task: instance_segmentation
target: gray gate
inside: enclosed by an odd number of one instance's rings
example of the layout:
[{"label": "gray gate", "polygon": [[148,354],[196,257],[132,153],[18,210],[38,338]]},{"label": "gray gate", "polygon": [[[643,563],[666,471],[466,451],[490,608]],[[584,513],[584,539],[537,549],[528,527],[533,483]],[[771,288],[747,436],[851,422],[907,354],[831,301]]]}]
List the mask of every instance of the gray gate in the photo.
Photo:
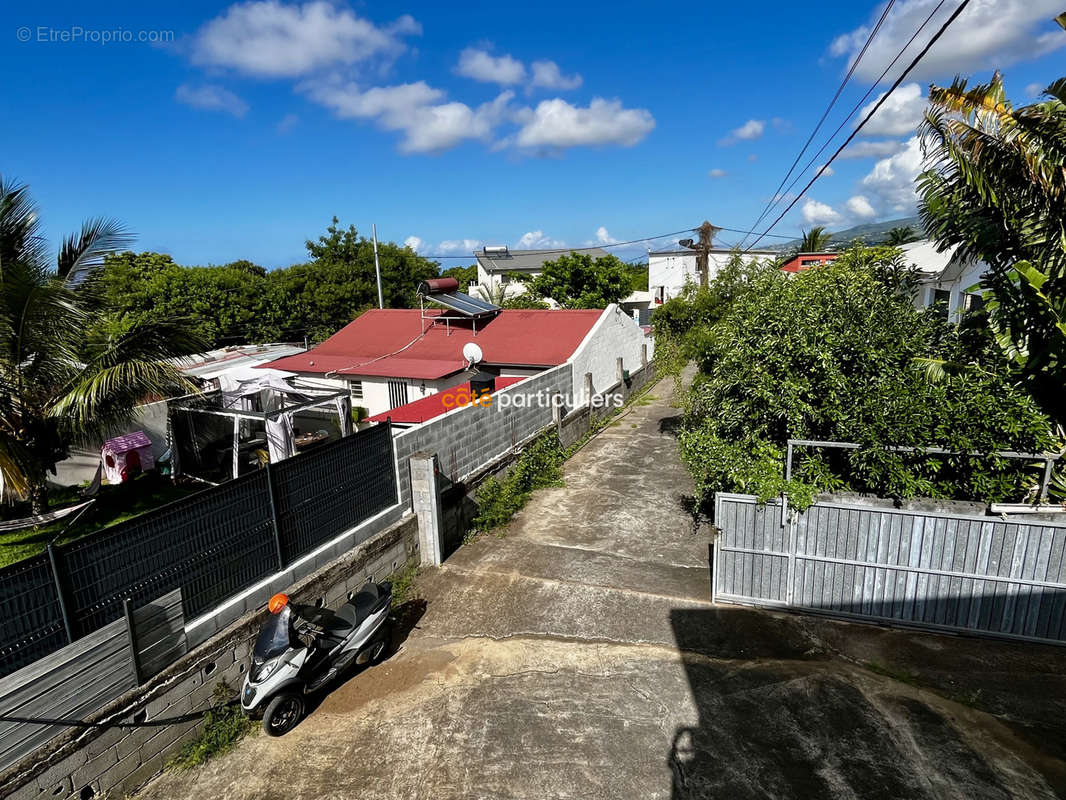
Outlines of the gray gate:
[{"label": "gray gate", "polygon": [[780,503],[758,504],[752,495],[717,494],[715,521],[720,531],[714,544],[712,591],[715,602],[778,606],[848,617],[1061,643],[1066,640],[1066,525],[1042,522],[1020,523],[1001,519],[821,502],[782,525]]}]

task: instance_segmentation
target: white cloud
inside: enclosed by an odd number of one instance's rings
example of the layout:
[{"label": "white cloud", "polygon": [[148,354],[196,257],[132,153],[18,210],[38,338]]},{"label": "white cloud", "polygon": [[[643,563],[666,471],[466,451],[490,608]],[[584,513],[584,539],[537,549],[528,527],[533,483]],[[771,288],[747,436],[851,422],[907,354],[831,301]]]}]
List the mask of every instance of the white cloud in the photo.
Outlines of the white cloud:
[{"label": "white cloud", "polygon": [[560,90],[571,90],[580,87],[583,82],[582,76],[576,73],[572,75],[563,75],[557,64],[550,60],[539,60],[532,63],[532,75],[531,86],[535,87]]},{"label": "white cloud", "polygon": [[906,148],[906,142],[896,141],[872,141],[854,140],[838,157],[838,159],[845,159],[880,158],[893,155]]},{"label": "white cloud", "polygon": [[482,49],[468,47],[461,52],[456,70],[458,74],[481,82],[494,83],[505,86],[521,83],[526,78],[526,69],[522,62],[508,55],[497,57]]},{"label": "white cloud", "polygon": [[859,219],[869,219],[877,216],[877,213],[866,197],[862,195],[855,195],[846,201],[845,206],[849,213],[853,216]]},{"label": "white cloud", "polygon": [[713,168],[708,172],[708,176],[713,179],[718,179],[726,177],[728,173],[726,170],[719,168]]},{"label": "white cloud", "polygon": [[188,84],[182,84],[177,89],[175,95],[177,100],[182,103],[198,109],[214,111],[221,111],[237,117],[244,117],[249,109],[249,105],[233,93],[217,85],[206,85],[195,87]]},{"label": "white cloud", "polygon": [[[861,136],[900,136],[913,134],[922,119],[927,102],[918,83],[909,83],[901,86],[888,97],[880,108],[862,129]],[[876,100],[864,107],[859,114],[859,120],[863,119],[886,94],[882,92]]]},{"label": "white cloud", "polygon": [[322,0],[288,6],[276,0],[253,0],[232,5],[220,16],[208,22],[194,35],[191,46],[191,60],[201,65],[231,68],[247,74],[264,77],[292,77],[305,75],[331,66],[356,64],[377,57],[393,57],[405,49],[401,36],[421,33],[421,25],[406,14],[390,25],[380,26],[359,17],[350,10]]},{"label": "white cloud", "polygon": [[599,226],[596,231],[596,243],[604,245],[617,243],[619,240],[611,236],[605,226]]},{"label": "white cloud", "polygon": [[276,128],[277,133],[282,134],[288,133],[290,131],[299,123],[299,119],[298,115],[291,113],[287,114],[277,123]]},{"label": "white cloud", "polygon": [[765,129],[765,122],[760,120],[751,119],[739,127],[731,131],[729,135],[719,141],[720,145],[726,146],[734,144],[740,141],[747,141],[756,140],[762,137]]},{"label": "white cloud", "polygon": [[902,151],[877,162],[869,174],[861,182],[865,189],[879,198],[881,206],[893,212],[913,212],[916,205],[915,180],[922,170],[923,157],[919,138],[913,135]]},{"label": "white cloud", "polygon": [[752,153],[747,156],[747,160],[750,162],[756,162],[758,159],[758,154]]},{"label": "white cloud", "polygon": [[1039,97],[1043,92],[1047,85],[1043,83],[1031,83],[1025,87],[1025,92],[1028,97],[1033,98]]},{"label": "white cloud", "polygon": [[533,109],[523,109],[517,116],[522,125],[515,138],[518,146],[528,148],[559,148],[611,144],[633,146],[643,139],[655,126],[655,121],[650,112],[644,109],[625,109],[619,100],[593,99],[587,108],[575,106],[559,98],[542,101]]},{"label": "white cloud", "polygon": [[[1062,11],[1062,0],[973,0],[918,65],[912,77],[918,81],[945,80],[957,73],[966,73],[995,66],[1001,68],[1017,61],[1034,58],[1066,44],[1066,38],[1051,20]],[[855,71],[856,78],[868,82],[875,80],[906,43],[936,5],[936,0],[905,0],[896,3]],[[849,66],[861,49],[883,8],[879,5],[867,24],[840,36],[831,44],[830,53],[835,56],[848,56]],[[958,5],[947,2],[933,17],[924,31],[907,49],[899,64],[909,64]],[[890,81],[898,76],[901,66],[886,76]]]},{"label": "white cloud", "polygon": [[471,253],[482,245],[482,241],[475,239],[463,239],[459,240],[444,240],[437,246],[440,253],[444,254]]},{"label": "white cloud", "polygon": [[804,204],[802,208],[802,215],[805,222],[811,225],[828,225],[838,223],[842,220],[842,216],[830,206],[813,199],[808,199]]},{"label": "white cloud", "polygon": [[441,152],[469,139],[487,141],[491,139],[494,129],[504,118],[513,95],[510,91],[503,92],[494,100],[473,108],[461,102],[442,102],[445,93],[420,81],[388,87],[376,87],[363,91],[354,84],[313,84],[302,87],[313,100],[331,109],[340,118],[374,119],[383,129],[403,132],[400,150],[407,153]]},{"label": "white cloud", "polygon": [[407,237],[404,241],[404,245],[413,251],[418,252],[422,250],[425,244],[424,240],[417,236],[412,235]]},{"label": "white cloud", "polygon": [[813,170],[814,175],[819,175],[820,172],[820,177],[827,177],[835,175],[835,170],[831,166],[825,165],[818,165]]},{"label": "white cloud", "polygon": [[543,231],[538,229],[524,234],[518,241],[515,249],[552,249],[566,247],[565,242],[553,239],[549,236],[545,235]]}]

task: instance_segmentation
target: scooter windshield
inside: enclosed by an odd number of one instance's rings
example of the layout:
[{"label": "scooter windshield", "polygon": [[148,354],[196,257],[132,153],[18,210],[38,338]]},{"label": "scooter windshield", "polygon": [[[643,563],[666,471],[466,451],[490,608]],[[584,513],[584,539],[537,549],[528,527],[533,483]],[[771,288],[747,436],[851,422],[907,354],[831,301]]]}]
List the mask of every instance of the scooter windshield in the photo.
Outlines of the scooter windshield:
[{"label": "scooter windshield", "polygon": [[279,613],[271,615],[263,626],[256,641],[253,652],[253,659],[261,663],[279,655],[289,648],[290,642],[292,611],[287,605]]}]

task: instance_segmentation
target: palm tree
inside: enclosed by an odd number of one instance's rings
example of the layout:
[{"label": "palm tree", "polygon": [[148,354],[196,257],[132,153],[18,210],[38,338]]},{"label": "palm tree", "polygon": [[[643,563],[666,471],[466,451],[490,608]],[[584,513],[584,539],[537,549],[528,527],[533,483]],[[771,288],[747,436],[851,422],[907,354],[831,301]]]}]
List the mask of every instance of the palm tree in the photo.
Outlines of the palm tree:
[{"label": "palm tree", "polygon": [[130,244],[131,235],[113,219],[97,218],[84,222],[81,231],[63,240],[56,262],[51,262],[39,222],[39,215],[26,186],[0,178],[0,497],[30,498],[34,514],[47,508],[46,476],[77,442],[98,444],[101,437],[130,419],[135,406],[145,399],[195,389],[174,363],[162,360],[202,349],[180,321],[152,320],[130,322],[104,334],[98,304],[94,302],[91,275],[107,254]]},{"label": "palm tree", "polygon": [[908,226],[898,226],[889,230],[884,244],[897,247],[918,240],[918,236],[912,227]]},{"label": "palm tree", "polygon": [[823,252],[829,245],[832,235],[826,231],[825,226],[814,226],[808,231],[803,232],[803,236],[800,245],[800,252],[805,253],[814,253]]},{"label": "palm tree", "polygon": [[957,78],[950,87],[930,87],[930,106],[921,130],[928,168],[919,178],[920,214],[926,229],[941,248],[956,247],[956,257],[989,265],[980,282],[991,331],[1033,395],[1060,424],[1066,424],[1066,339],[1063,321],[1066,310],[1061,301],[1066,280],[1066,88],[1066,77],[1054,81],[1043,91],[1048,99],[1015,109],[1007,99],[1001,75],[997,72],[988,83],[971,86]]}]

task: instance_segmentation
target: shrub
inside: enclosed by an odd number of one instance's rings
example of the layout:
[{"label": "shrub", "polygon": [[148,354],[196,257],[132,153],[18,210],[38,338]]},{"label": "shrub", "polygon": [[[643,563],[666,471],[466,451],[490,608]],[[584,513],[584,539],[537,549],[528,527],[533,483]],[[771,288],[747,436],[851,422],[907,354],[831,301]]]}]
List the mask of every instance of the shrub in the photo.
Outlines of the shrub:
[{"label": "shrub", "polygon": [[477,491],[476,496],[479,513],[473,522],[477,530],[487,531],[506,525],[528,500],[535,489],[561,485],[561,466],[566,456],[556,433],[554,431],[539,438],[523,451],[509,473],[501,480],[494,477],[487,479]]},{"label": "shrub", "polygon": [[[1022,494],[1031,480],[1026,466],[989,455],[996,450],[1044,451],[1054,446],[1049,422],[1031,398],[1013,383],[1006,363],[988,338],[943,322],[934,313],[915,309],[909,295],[910,278],[895,249],[855,247],[832,264],[793,276],[769,272],[755,275],[749,291],[739,292],[720,321],[689,333],[688,346],[701,371],[687,399],[685,423],[680,438],[682,456],[706,497],[715,491],[744,491],[766,498],[782,492],[785,445],[788,438],[852,441],[865,446],[858,450],[799,450],[795,457],[794,482],[787,493],[799,508],[818,491],[848,489],[896,497],[921,496],[999,501]],[[930,382],[915,360],[933,357],[975,366],[945,381]],[[889,452],[883,447],[893,445],[980,452],[982,456],[927,456]]]},{"label": "shrub", "polygon": [[253,727],[251,720],[243,713],[238,705],[227,705],[234,695],[233,689],[224,683],[219,683],[214,690],[214,700],[216,707],[206,713],[203,726],[197,738],[186,743],[175,757],[168,762],[167,767],[179,769],[189,769],[202,765],[214,757],[224,754],[233,748]]}]

